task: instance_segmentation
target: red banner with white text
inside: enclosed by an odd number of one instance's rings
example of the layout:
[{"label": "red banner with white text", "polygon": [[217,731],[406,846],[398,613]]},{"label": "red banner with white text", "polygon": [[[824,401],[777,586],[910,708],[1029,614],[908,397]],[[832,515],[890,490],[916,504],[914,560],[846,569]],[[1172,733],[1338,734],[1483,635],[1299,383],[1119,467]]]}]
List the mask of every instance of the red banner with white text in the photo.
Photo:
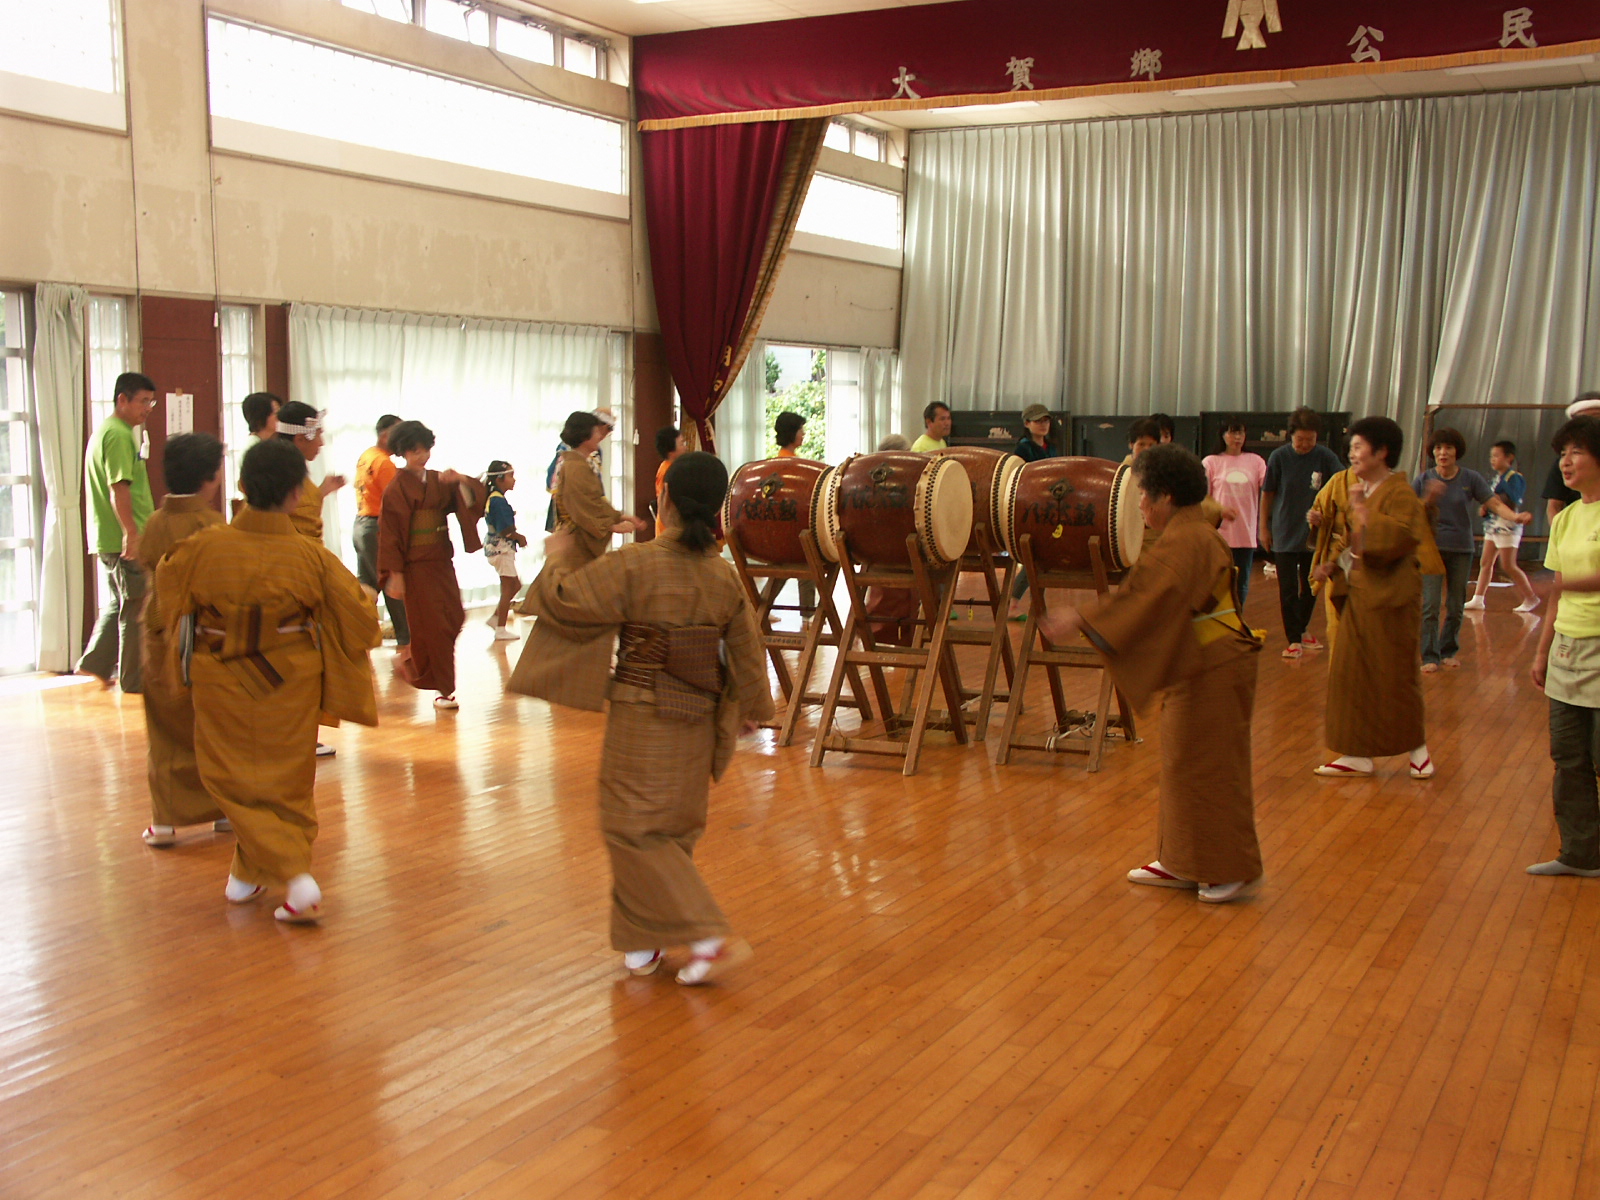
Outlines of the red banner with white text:
[{"label": "red banner with white text", "polygon": [[1133,0],[1112,4],[1067,0],[960,0],[954,2],[639,37],[634,44],[634,72],[641,129],[864,111],[1065,98],[1086,95],[1434,68],[1600,53],[1600,0],[1538,0],[1525,6],[1490,0]]}]

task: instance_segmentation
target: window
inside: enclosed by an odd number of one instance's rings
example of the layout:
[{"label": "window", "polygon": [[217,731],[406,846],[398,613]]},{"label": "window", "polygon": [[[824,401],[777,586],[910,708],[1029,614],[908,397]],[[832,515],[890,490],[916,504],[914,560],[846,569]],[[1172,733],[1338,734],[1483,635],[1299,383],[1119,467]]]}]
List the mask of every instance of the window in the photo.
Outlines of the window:
[{"label": "window", "polygon": [[59,119],[125,129],[120,50],[119,5],[109,0],[0,0],[0,99],[0,106]]},{"label": "window", "polygon": [[90,408],[88,430],[96,429],[113,414],[115,403],[115,381],[120,374],[130,369],[129,301],[119,297],[90,296],[87,315],[88,393]]},{"label": "window", "polygon": [[[439,180],[411,175],[417,158],[619,195],[625,194],[623,122],[212,17],[209,22],[209,63],[214,143],[222,148],[269,154],[339,168],[353,161],[329,141],[387,152],[383,169],[393,177],[431,183]],[[298,140],[260,133],[267,129],[302,135]]]},{"label": "window", "polygon": [[428,0],[424,7],[424,25],[430,31],[481,46],[489,46],[490,15],[481,9],[452,0]]},{"label": "window", "polygon": [[251,306],[223,305],[220,310],[221,355],[222,363],[220,398],[223,411],[222,425],[226,450],[223,496],[230,498],[238,494],[237,484],[239,459],[252,443],[241,409],[243,398],[256,390],[255,318],[256,310]]},{"label": "window", "polygon": [[488,0],[342,0],[343,5],[405,23],[420,23],[427,31],[492,49],[496,52],[602,79],[607,78],[608,40],[557,25],[537,23],[509,8],[502,9]]},{"label": "window", "polygon": [[824,143],[825,147],[880,162],[886,161],[887,137],[882,133],[860,127],[854,124],[836,120],[830,123],[825,133]]},{"label": "window", "polygon": [[42,508],[39,488],[26,321],[26,297],[22,292],[0,292],[0,674],[33,670],[37,663],[37,589]]},{"label": "window", "polygon": [[896,193],[832,176],[817,174],[812,181],[797,226],[798,231],[894,250],[901,246],[901,196]]},{"label": "window", "polygon": [[495,48],[499,52],[533,62],[549,65],[556,64],[555,35],[548,29],[532,24],[501,18],[495,22]]},{"label": "window", "polygon": [[406,23],[413,23],[415,15],[413,0],[342,0],[343,5],[390,19]]}]

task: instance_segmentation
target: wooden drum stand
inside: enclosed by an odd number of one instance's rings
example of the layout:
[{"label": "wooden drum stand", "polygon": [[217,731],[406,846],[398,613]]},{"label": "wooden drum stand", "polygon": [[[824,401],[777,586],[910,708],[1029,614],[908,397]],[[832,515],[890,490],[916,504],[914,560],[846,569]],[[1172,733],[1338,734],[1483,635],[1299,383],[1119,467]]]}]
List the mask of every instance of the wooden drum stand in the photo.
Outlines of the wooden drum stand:
[{"label": "wooden drum stand", "polygon": [[[884,566],[857,567],[851,557],[847,535],[839,539],[838,552],[850,605],[809,762],[819,768],[828,752],[865,753],[902,757],[906,777],[916,772],[925,736],[929,728],[934,688],[941,685],[950,717],[949,726],[958,744],[968,743],[967,718],[961,713],[962,693],[949,634],[949,618],[960,564],[939,567],[925,562],[914,534],[906,538],[909,568]],[[913,590],[930,634],[926,643],[909,647],[880,645],[871,631],[874,617],[868,612],[864,589],[870,586]],[[869,717],[862,707],[863,729],[853,736],[833,731],[844,682],[859,667],[867,667],[878,709],[883,714],[882,733],[867,737],[865,730]],[[918,671],[910,712],[899,714],[891,701],[884,671],[887,666]]]},{"label": "wooden drum stand", "polygon": [[[749,561],[733,528],[725,531],[725,540],[755,612],[762,644],[768,653],[783,692],[784,706],[779,719],[764,724],[779,731],[777,746],[790,746],[803,707],[824,702],[824,694],[807,692],[820,646],[841,646],[840,620],[832,598],[839,567],[823,560],[810,529],[801,530],[799,538],[808,562],[803,565],[778,565]],[[812,582],[817,593],[817,606],[798,634],[773,629],[771,616],[784,584],[791,579]],[[872,710],[858,670],[852,668],[848,675],[851,697],[838,702],[844,706],[858,709],[864,722],[872,720]],[[797,650],[799,657],[793,678],[782,654]]]},{"label": "wooden drum stand", "polygon": [[[1009,764],[1013,748],[1087,754],[1089,772],[1098,772],[1111,719],[1112,680],[1097,652],[1085,645],[1053,647],[1038,628],[1045,611],[1046,590],[1093,590],[1104,596],[1114,581],[1106,569],[1098,535],[1089,539],[1091,571],[1039,572],[1033,559],[1031,534],[1022,535],[1018,550],[1030,582],[1030,604],[996,761],[1000,765]],[[1065,703],[1060,671],[1065,667],[1101,671],[1100,687],[1089,738],[1074,745],[1068,735],[1069,711]],[[1055,718],[1055,727],[1046,735],[1018,736],[1017,729],[1030,666],[1046,668]],[[1121,695],[1116,693],[1120,730],[1125,741],[1137,740],[1133,716]]]}]

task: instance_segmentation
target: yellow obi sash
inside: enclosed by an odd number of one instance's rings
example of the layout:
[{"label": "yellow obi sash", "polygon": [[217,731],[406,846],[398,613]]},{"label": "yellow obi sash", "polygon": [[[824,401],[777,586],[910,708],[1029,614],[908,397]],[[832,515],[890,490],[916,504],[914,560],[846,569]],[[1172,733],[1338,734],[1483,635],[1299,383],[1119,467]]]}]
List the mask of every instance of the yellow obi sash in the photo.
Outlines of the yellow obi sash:
[{"label": "yellow obi sash", "polygon": [[448,538],[445,511],[437,509],[417,509],[412,514],[410,528],[410,546],[417,547],[436,544]]},{"label": "yellow obi sash", "polygon": [[1205,646],[1236,632],[1254,640],[1254,635],[1244,624],[1235,606],[1234,595],[1234,579],[1237,568],[1231,567],[1219,575],[1208,609],[1193,618],[1195,632],[1200,644]]},{"label": "yellow obi sash", "polygon": [[261,606],[227,606],[225,611],[212,606],[200,607],[193,616],[192,634],[194,648],[209,654],[225,665],[251,698],[263,699],[284,683],[290,672],[283,650],[292,645],[303,645],[306,638],[318,646],[317,629],[311,613],[306,610],[275,616],[264,614]]}]

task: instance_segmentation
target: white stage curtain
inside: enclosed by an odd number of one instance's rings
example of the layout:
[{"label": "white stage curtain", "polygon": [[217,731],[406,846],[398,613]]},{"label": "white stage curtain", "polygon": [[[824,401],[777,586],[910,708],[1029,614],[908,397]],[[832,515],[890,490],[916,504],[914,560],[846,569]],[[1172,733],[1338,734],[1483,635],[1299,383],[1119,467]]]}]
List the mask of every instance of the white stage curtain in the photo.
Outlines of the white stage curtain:
[{"label": "white stage curtain", "polygon": [[732,475],[742,464],[772,455],[771,433],[766,424],[765,364],[768,342],[759,338],[752,346],[743,369],[735,379],[731,389],[713,416],[717,453]]},{"label": "white stage curtain", "polygon": [[[610,408],[618,415],[620,426],[604,447],[611,500],[624,510],[632,505],[620,466],[631,461],[631,427],[626,408],[627,387],[624,337],[603,328],[488,321],[295,304],[290,315],[292,397],[327,412],[327,443],[318,467],[350,476],[361,452],[373,444],[375,421],[386,412],[427,424],[437,436],[431,466],[481,477],[493,458],[508,460],[516,468],[517,484],[508,498],[530,543],[518,558],[523,580],[533,577],[540,556],[548,497],[544,489],[545,470],[556,449],[562,425],[570,411]],[[346,487],[330,496],[324,512],[326,545],[354,567],[350,533],[355,513],[354,489]],[[469,602],[498,596],[498,577],[481,554],[463,555],[457,540],[456,573]]]},{"label": "white stage curtain", "polygon": [[43,480],[46,498],[39,609],[39,668],[44,671],[71,672],[84,643],[85,549],[82,531],[85,389],[84,319],[88,293],[82,287],[42,283],[35,288],[35,332],[33,378]]},{"label": "white stage curtain", "polygon": [[1315,408],[1392,415],[1414,436],[1429,403],[1556,403],[1600,382],[1600,248],[1595,221],[1600,162],[1600,87],[915,133],[910,158],[902,344],[907,409],[938,398],[957,408],[1018,409],[1033,401],[1080,414]]}]

